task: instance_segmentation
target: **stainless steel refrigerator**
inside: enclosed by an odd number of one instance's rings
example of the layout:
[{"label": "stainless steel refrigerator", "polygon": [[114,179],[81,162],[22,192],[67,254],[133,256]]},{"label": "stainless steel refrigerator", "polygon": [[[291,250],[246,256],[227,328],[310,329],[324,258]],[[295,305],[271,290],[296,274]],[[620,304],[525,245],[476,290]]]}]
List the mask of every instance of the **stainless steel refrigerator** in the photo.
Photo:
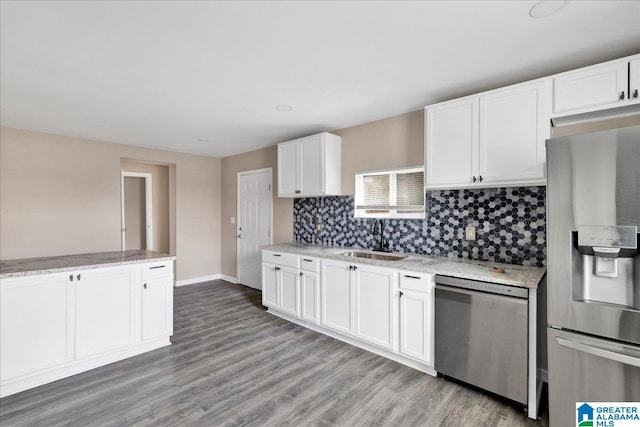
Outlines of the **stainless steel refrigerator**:
[{"label": "stainless steel refrigerator", "polygon": [[576,426],[576,402],[593,402],[640,401],[640,257],[639,253],[640,205],[640,125],[618,129],[547,140],[548,187],[547,192],[548,223],[547,227],[548,249],[548,346],[549,414],[551,427]]}]

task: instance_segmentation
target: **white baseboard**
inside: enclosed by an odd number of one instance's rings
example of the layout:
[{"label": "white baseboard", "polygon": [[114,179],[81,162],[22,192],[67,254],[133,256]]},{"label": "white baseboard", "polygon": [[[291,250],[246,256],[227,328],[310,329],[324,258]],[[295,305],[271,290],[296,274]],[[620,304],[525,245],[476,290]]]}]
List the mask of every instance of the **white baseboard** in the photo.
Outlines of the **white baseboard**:
[{"label": "white baseboard", "polygon": [[221,279],[227,281],[231,283],[236,284],[238,283],[238,279],[235,277],[230,276],[223,274],[221,274]]},{"label": "white baseboard", "polygon": [[178,280],[175,284],[176,287],[197,284],[210,281],[222,279],[224,278],[222,274],[217,274],[213,275],[198,277],[190,279]]}]

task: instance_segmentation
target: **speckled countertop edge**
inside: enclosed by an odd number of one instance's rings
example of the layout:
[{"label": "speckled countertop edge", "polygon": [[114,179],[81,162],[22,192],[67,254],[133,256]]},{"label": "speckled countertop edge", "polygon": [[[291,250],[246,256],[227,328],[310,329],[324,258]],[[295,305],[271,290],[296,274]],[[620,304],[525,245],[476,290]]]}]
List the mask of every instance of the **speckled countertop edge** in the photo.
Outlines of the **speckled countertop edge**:
[{"label": "speckled countertop edge", "polygon": [[132,250],[130,251],[121,251],[94,253],[47,257],[6,260],[0,261],[0,279],[29,276],[41,274],[46,274],[76,270],[102,268],[110,266],[117,266],[155,261],[164,261],[173,260],[177,257],[148,250]]},{"label": "speckled countertop edge", "polygon": [[[266,250],[348,262],[354,262],[382,267],[435,274],[502,284],[519,287],[537,289],[546,272],[546,268],[540,267],[523,266],[492,262],[478,261],[444,257],[423,255],[410,253],[396,253],[394,254],[407,257],[399,261],[384,261],[350,257],[342,254],[350,251],[373,252],[369,250],[354,248],[292,243],[284,243],[264,246],[260,249]],[[494,268],[503,269],[505,273],[495,273]]]}]

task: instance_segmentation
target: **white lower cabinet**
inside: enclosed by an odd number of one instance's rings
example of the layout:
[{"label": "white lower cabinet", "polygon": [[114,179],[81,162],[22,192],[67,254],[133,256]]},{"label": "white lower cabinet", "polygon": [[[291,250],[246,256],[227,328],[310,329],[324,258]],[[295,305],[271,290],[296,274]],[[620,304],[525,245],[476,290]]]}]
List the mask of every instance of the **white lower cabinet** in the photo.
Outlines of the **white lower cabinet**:
[{"label": "white lower cabinet", "polygon": [[305,257],[293,258],[291,254],[264,251],[263,256],[263,305],[269,307],[269,311],[284,318],[366,349],[434,375],[433,365],[433,295],[435,284],[433,274],[409,272],[357,263]]},{"label": "white lower cabinet", "polygon": [[80,358],[92,356],[133,344],[140,339],[139,330],[139,292],[140,270],[124,267],[114,268],[85,271],[76,274],[76,357]]},{"label": "white lower cabinet", "polygon": [[361,339],[389,350],[396,350],[396,303],[394,295],[397,287],[396,280],[396,275],[393,270],[383,269],[361,265],[357,265],[353,272],[353,281],[355,289],[355,335]]},{"label": "white lower cabinet", "polygon": [[[105,267],[61,273],[43,274],[1,279],[0,286],[0,398],[170,344],[169,338],[173,329],[173,261],[132,264],[115,267]],[[142,279],[147,276],[153,278],[143,283]],[[153,269],[150,274],[146,268]]]},{"label": "white lower cabinet", "polygon": [[269,263],[262,263],[262,299],[263,305],[272,308],[279,310],[290,315],[296,316],[300,316],[300,293],[299,274],[297,269],[291,267],[281,266]]},{"label": "white lower cabinet", "polygon": [[353,335],[354,331],[353,300],[353,293],[351,280],[352,264],[344,262],[332,261],[323,261],[321,269],[321,324],[326,327],[346,334]]},{"label": "white lower cabinet", "polygon": [[295,269],[288,267],[282,267],[279,271],[279,287],[280,299],[279,308],[284,312],[294,316],[299,316],[300,312],[300,308],[299,303],[300,299],[299,290],[299,277],[297,269]]},{"label": "white lower cabinet", "polygon": [[73,287],[66,273],[17,278],[1,284],[0,291],[0,380],[3,381],[72,361],[74,357],[74,320]]},{"label": "white lower cabinet", "polygon": [[301,271],[300,276],[301,304],[301,309],[300,316],[303,320],[314,323],[319,323],[320,313],[320,290],[319,275],[317,272]]},{"label": "white lower cabinet", "polygon": [[400,277],[400,353],[425,363],[431,366],[433,365],[434,325],[434,276],[430,274],[401,272]]},{"label": "white lower cabinet", "polygon": [[262,304],[267,307],[278,308],[278,266],[268,263],[262,263]]},{"label": "white lower cabinet", "polygon": [[145,341],[173,334],[173,323],[172,319],[173,307],[173,288],[171,278],[147,280],[143,283],[142,294],[142,311],[141,315],[142,327],[142,340]]}]

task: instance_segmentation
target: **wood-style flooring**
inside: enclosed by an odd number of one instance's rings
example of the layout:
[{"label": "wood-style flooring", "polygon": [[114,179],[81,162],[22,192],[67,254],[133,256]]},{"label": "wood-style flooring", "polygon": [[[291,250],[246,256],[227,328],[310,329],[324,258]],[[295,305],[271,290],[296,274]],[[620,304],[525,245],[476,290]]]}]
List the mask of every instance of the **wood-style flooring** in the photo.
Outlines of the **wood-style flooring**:
[{"label": "wood-style flooring", "polygon": [[173,345],[14,395],[0,400],[0,426],[207,426],[272,425],[295,426],[317,425],[358,426],[547,426],[546,411],[540,421],[529,420],[522,408],[515,407],[487,395],[442,378],[435,378],[400,364],[283,320],[266,312],[261,304],[261,292],[238,285],[218,281],[176,288]]}]

